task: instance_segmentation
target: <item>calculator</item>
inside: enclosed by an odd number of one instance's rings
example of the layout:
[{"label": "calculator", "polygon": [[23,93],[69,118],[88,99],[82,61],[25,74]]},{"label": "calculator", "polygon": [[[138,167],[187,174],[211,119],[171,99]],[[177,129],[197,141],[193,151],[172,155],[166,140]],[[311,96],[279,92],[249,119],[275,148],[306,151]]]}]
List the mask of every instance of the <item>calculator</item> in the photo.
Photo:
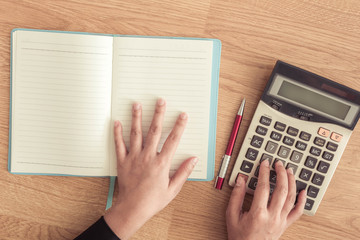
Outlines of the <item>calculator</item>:
[{"label": "calculator", "polygon": [[305,188],[307,195],[304,214],[309,215],[314,215],[318,208],[334,173],[360,115],[360,92],[310,72],[291,65],[281,61],[277,61],[272,73],[259,102],[237,158],[229,180],[229,185],[233,186],[239,173],[247,176],[246,189],[247,193],[253,194],[257,184],[260,163],[265,160],[270,161],[270,195],[276,186],[275,161],[282,161],[286,168],[292,168],[295,176],[297,193]]}]

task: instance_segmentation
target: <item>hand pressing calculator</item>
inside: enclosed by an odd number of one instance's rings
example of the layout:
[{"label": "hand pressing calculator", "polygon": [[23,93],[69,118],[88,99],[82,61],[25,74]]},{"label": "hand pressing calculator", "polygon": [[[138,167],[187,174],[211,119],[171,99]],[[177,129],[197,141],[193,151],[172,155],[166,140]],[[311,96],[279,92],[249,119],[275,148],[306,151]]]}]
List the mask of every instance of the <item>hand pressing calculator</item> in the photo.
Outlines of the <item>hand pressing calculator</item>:
[{"label": "hand pressing calculator", "polygon": [[260,162],[266,160],[270,161],[270,194],[274,190],[276,182],[275,161],[282,161],[286,168],[292,168],[295,176],[297,192],[306,189],[307,197],[304,213],[308,215],[314,215],[318,208],[338,164],[353,130],[360,116],[360,92],[347,87],[312,73],[280,61],[278,61],[275,66],[255,112],[239,153],[228,183],[233,187],[239,173],[248,176],[246,185],[247,193],[253,194],[256,187]]}]

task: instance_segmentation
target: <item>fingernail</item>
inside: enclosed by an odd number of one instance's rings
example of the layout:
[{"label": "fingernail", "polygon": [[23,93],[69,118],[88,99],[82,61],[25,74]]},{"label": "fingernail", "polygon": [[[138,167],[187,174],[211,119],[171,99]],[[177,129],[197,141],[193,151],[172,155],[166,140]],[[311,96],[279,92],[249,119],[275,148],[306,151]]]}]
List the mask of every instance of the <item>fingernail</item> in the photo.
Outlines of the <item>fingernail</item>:
[{"label": "fingernail", "polygon": [[160,107],[161,106],[165,104],[165,100],[161,98],[160,97],[157,101],[157,103]]},{"label": "fingernail", "polygon": [[119,126],[119,121],[117,120],[114,122],[114,126],[117,127]]},{"label": "fingernail", "polygon": [[180,118],[184,120],[188,118],[188,117],[187,113],[184,112],[180,114]]},{"label": "fingernail", "polygon": [[242,178],[243,177],[239,174],[236,180],[236,186],[241,186]]},{"label": "fingernail", "polygon": [[292,168],[288,168],[287,170],[289,174],[293,175],[293,169]]},{"label": "fingernail", "polygon": [[197,158],[193,158],[192,160],[192,164],[195,166],[197,164],[199,159]]},{"label": "fingernail", "polygon": [[133,106],[133,110],[139,110],[141,106],[139,103],[134,103]]}]

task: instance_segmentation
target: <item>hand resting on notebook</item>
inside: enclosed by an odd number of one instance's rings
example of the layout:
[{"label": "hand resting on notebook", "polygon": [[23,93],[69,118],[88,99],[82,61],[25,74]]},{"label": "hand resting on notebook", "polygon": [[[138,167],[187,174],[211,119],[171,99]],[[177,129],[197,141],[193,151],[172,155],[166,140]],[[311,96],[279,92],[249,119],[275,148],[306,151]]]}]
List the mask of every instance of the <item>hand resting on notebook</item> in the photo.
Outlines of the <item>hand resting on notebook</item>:
[{"label": "hand resting on notebook", "polygon": [[134,104],[132,111],[132,122],[130,138],[130,147],[127,151],[122,134],[123,130],[120,123],[116,120],[114,130],[116,147],[119,193],[115,204],[105,216],[105,220],[114,233],[123,240],[127,239],[149,219],[166,206],[179,192],[197,162],[197,158],[193,157],[185,160],[174,175],[169,178],[170,164],[179,142],[187,121],[187,113],[180,114],[170,134],[164,144],[160,153],[157,152],[162,130],[162,126],[166,105],[164,99],[159,99],[156,104],[154,116],[145,141],[143,141],[141,122],[141,114],[142,112],[140,104]]}]

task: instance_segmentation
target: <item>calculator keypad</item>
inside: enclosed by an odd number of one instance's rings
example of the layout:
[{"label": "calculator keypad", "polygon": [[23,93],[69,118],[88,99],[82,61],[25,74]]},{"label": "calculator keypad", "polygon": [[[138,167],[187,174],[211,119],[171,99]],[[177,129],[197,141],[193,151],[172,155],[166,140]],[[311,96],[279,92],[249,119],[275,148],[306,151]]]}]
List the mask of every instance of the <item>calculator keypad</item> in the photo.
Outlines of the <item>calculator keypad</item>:
[{"label": "calculator keypad", "polygon": [[275,162],[281,161],[286,169],[292,168],[293,172],[296,177],[296,185],[297,193],[304,189],[307,190],[307,198],[305,208],[307,210],[311,210],[318,195],[321,187],[331,166],[331,162],[334,158],[339,146],[338,143],[342,140],[342,135],[325,128],[320,127],[317,132],[303,131],[302,130],[279,121],[274,121],[270,118],[262,115],[250,140],[251,147],[248,148],[239,170],[246,174],[250,174],[255,165],[254,175],[249,175],[250,179],[247,186],[255,191],[259,174],[260,162],[267,160],[272,168],[270,171],[270,193],[274,190],[276,182]]}]

